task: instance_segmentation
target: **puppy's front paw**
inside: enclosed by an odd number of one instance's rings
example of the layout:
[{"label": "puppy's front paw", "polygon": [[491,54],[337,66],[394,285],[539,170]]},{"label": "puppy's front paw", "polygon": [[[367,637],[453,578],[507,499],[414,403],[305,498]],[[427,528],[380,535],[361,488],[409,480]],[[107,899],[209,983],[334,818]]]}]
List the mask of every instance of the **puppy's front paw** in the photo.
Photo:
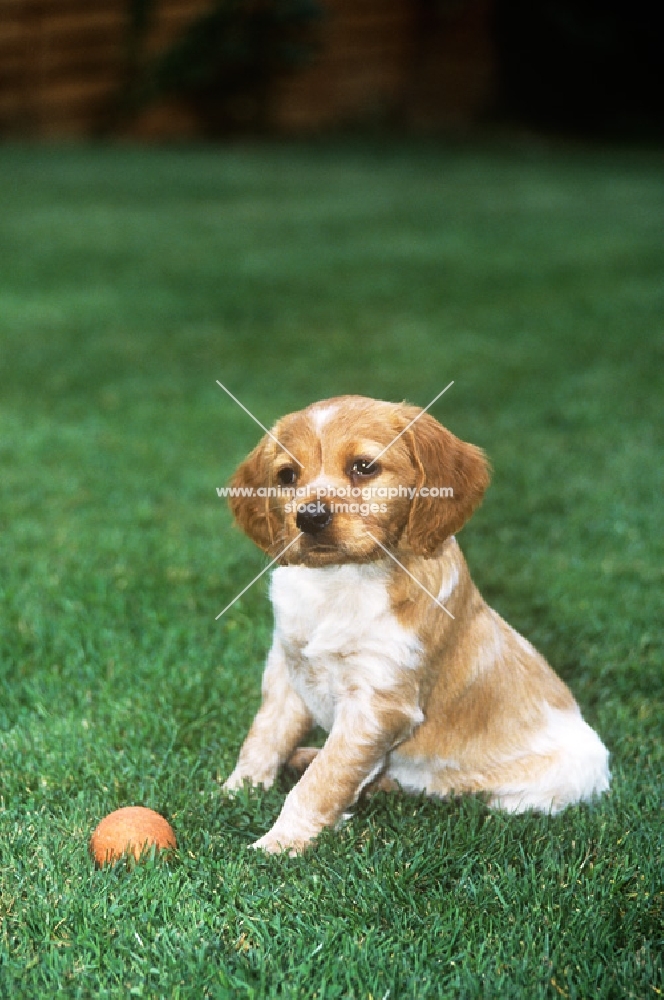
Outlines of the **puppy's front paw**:
[{"label": "puppy's front paw", "polygon": [[241,789],[245,783],[250,780],[234,771],[224,782],[221,787],[223,792],[232,795]]},{"label": "puppy's front paw", "polygon": [[232,795],[244,787],[245,785],[254,788],[258,787],[269,788],[274,780],[267,776],[262,778],[246,774],[236,768],[222,785],[222,791]]},{"label": "puppy's front paw", "polygon": [[313,838],[309,839],[292,838],[275,832],[271,830],[257,841],[250,845],[252,849],[262,850],[268,853],[273,854],[286,853],[292,857],[302,853],[311,842]]}]

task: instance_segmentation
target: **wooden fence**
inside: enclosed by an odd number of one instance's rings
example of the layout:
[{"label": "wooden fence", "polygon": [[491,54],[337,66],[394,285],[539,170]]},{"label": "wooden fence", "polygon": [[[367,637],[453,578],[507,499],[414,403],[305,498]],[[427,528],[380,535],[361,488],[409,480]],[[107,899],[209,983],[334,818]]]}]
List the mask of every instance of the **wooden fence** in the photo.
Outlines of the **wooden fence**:
[{"label": "wooden fence", "polygon": [[[448,12],[428,23],[421,15],[426,6],[413,0],[326,0],[320,52],[310,65],[281,77],[274,86],[270,101],[269,124],[276,132],[293,133],[396,120],[406,125],[426,127],[471,121],[483,112],[490,101],[494,60],[490,29],[491,0],[461,0],[442,9]],[[123,76],[126,58],[127,0],[0,0],[0,136],[79,137],[94,134],[108,118],[108,113]],[[130,130],[134,136],[165,138],[196,134],[197,120],[184,101],[165,101],[144,112]],[[163,48],[199,13],[209,7],[209,0],[161,0],[149,44],[153,53]]]}]

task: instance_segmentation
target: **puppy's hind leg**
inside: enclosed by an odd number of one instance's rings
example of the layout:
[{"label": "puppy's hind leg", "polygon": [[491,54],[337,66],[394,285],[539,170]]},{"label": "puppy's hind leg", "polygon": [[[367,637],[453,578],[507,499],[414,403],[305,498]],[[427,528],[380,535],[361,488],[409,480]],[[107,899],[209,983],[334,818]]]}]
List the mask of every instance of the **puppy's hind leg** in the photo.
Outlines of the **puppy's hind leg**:
[{"label": "puppy's hind leg", "polygon": [[314,747],[298,747],[287,762],[287,767],[299,774],[303,774],[315,758],[319,753],[321,749]]}]

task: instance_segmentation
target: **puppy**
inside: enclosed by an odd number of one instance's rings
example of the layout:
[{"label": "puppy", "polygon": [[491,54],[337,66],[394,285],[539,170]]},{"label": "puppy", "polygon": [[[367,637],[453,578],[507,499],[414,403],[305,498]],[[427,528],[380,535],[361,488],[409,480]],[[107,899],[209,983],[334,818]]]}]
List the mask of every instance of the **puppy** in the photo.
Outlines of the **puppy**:
[{"label": "puppy", "polygon": [[[241,529],[272,558],[280,556],[270,584],[276,626],[263,677],[262,702],[225,789],[235,790],[245,782],[269,787],[288,760],[307,769],[288,795],[275,825],[254,846],[272,852],[299,853],[325,827],[336,825],[367,785],[434,795],[483,793],[491,805],[514,813],[532,809],[551,814],[609,788],[608,751],[584,720],[571,693],[533,646],[487,606],[474,585],[455,537],[481,500],[490,478],[484,452],[462,441],[417,407],[342,395],[282,418],[234,473],[231,509]],[[315,723],[330,734],[322,750],[295,749]]]}]

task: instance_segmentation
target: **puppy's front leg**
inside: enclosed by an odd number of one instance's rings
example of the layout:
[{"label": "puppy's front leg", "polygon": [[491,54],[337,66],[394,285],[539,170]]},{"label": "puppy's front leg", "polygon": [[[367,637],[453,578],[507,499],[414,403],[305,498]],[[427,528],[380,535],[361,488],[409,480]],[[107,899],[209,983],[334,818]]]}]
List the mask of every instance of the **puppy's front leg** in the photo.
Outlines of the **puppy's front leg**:
[{"label": "puppy's front leg", "polygon": [[284,654],[279,640],[275,638],[267,660],[262,683],[262,703],[241,749],[237,765],[222,787],[228,790],[238,789],[245,781],[268,788],[273,784],[280,767],[289,757],[299,742],[312,727],[313,720],[304,703],[290,684]]},{"label": "puppy's front leg", "polygon": [[299,853],[325,827],[334,825],[357,799],[363,787],[378,774],[384,765],[387,753],[411,731],[414,717],[409,713],[392,709],[370,717],[351,704],[340,707],[325,745],[314,758],[301,779],[288,795],[278,819],[270,831],[252,846],[274,853],[287,851],[291,854]]}]

